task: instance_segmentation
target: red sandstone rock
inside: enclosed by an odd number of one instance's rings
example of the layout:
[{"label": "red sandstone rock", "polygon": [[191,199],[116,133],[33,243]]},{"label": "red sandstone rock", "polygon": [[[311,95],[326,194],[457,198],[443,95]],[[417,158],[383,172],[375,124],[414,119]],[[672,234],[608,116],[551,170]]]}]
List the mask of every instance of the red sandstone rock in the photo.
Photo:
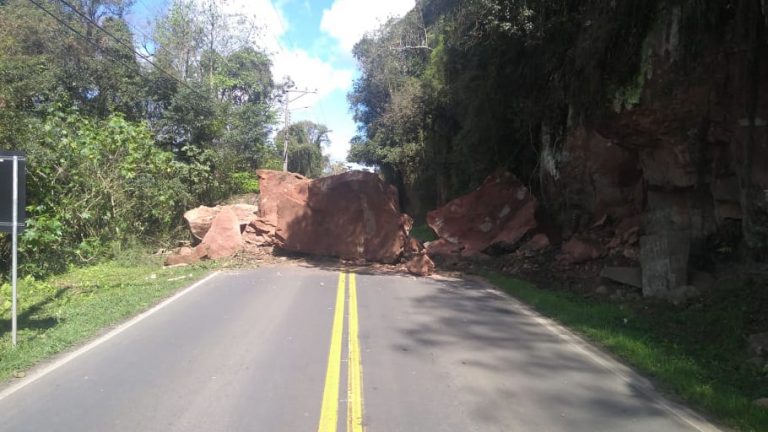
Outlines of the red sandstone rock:
[{"label": "red sandstone rock", "polygon": [[414,256],[408,260],[406,264],[406,268],[408,271],[410,273],[417,276],[429,276],[434,272],[435,268],[435,264],[426,254],[422,253]]},{"label": "red sandstone rock", "polygon": [[211,207],[201,206],[188,211],[184,214],[184,218],[194,238],[198,242],[203,239],[210,228],[212,221],[219,213],[223,208],[229,208],[235,213],[239,221],[241,230],[253,219],[258,215],[258,206],[246,204],[235,204],[233,205]]},{"label": "red sandstone rock", "polygon": [[451,244],[464,256],[474,256],[492,246],[508,249],[514,249],[522,237],[537,226],[535,215],[538,203],[523,184],[514,175],[507,173],[489,176],[480,188],[448,203],[442,207],[427,214],[427,223],[444,242],[432,242],[429,248],[431,253],[437,251],[442,252],[448,249],[445,241]]},{"label": "red sandstone rock", "polygon": [[200,244],[196,248],[197,253],[201,258],[216,259],[233,255],[242,248],[242,239],[240,231],[240,223],[234,211],[228,207],[224,207],[214,218],[210,228]]},{"label": "red sandstone rock", "polygon": [[414,255],[423,252],[425,249],[424,245],[418,240],[413,238],[409,238],[406,246],[405,253],[407,255]]},{"label": "red sandstone rock", "polygon": [[212,221],[219,212],[221,208],[215,207],[217,208],[201,206],[186,212],[185,211],[184,218],[194,238],[199,242],[203,238],[210,228]]},{"label": "red sandstone rock", "polygon": [[264,170],[258,172],[262,191],[258,224],[275,226],[274,237],[278,246],[286,250],[324,256],[336,256],[344,259],[394,263],[402,256],[413,220],[400,212],[396,189],[386,184],[375,174],[362,171],[352,171],[333,176],[312,180],[294,174]]},{"label": "red sandstone rock", "polygon": [[182,247],[166,258],[165,263],[166,266],[171,266],[185,264],[192,264],[199,261],[200,259],[195,249],[190,247]]},{"label": "red sandstone rock", "polygon": [[278,208],[280,203],[286,200],[296,201],[300,203],[306,201],[308,186],[311,180],[298,174],[286,172],[267,170],[261,170],[257,173],[260,180],[261,192],[259,204],[259,218],[264,222],[276,227],[278,218]]},{"label": "red sandstone rock", "polygon": [[562,246],[563,255],[561,255],[560,260],[573,264],[580,263],[599,258],[605,255],[605,249],[597,242],[590,240],[573,237]]},{"label": "red sandstone rock", "polygon": [[432,256],[447,256],[456,255],[460,254],[461,250],[461,246],[450,242],[444,239],[440,239],[433,241],[429,242],[425,245],[428,254]]},{"label": "red sandstone rock", "polygon": [[551,243],[548,236],[542,233],[539,233],[534,236],[520,248],[525,251],[531,251],[533,252],[540,251],[549,247]]},{"label": "red sandstone rock", "polygon": [[243,233],[243,239],[245,243],[261,246],[273,246],[275,243],[275,235],[276,227],[265,221],[260,218],[258,218],[251,221],[246,227]]}]

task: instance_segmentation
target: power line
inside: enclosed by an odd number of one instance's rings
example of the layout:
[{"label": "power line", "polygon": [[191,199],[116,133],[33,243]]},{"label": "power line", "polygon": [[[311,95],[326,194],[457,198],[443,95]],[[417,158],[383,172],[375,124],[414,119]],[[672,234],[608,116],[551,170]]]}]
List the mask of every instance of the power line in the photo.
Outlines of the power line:
[{"label": "power line", "polygon": [[[74,6],[66,0],[57,0],[71,9],[78,15],[93,25],[98,29],[142,59],[159,71],[188,89],[202,97],[207,97],[194,89],[186,83],[163,69],[147,57],[135,50],[133,46],[128,44],[105,29],[86,15],[81,12]],[[30,2],[34,2],[34,0],[29,0]]]}]

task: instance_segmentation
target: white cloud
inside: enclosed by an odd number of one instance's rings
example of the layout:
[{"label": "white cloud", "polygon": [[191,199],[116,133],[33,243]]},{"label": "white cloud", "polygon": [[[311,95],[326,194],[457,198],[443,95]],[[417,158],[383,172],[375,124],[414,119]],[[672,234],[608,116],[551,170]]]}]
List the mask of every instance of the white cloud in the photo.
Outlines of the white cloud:
[{"label": "white cloud", "polygon": [[354,123],[348,117],[345,121],[336,121],[332,126],[329,134],[330,144],[327,150],[332,161],[346,161],[350,146],[350,142],[357,132]]},{"label": "white cloud", "polygon": [[346,90],[351,86],[354,71],[345,69],[339,69],[301,49],[290,49],[276,53],[273,57],[273,75],[276,81],[281,81],[286,76],[290,76],[298,89],[307,89],[311,91],[317,91],[317,95],[308,95],[296,104],[310,105],[337,89]]},{"label": "white cloud", "polygon": [[[304,118],[325,123],[332,131],[329,135],[331,142],[326,150],[333,161],[345,161],[349,146],[349,142],[356,132],[355,125],[348,112],[344,95],[351,87],[354,74],[354,69],[336,67],[333,63],[325,61],[311,51],[312,47],[284,48],[281,40],[290,26],[283,8],[290,7],[291,0],[230,0],[224,3],[227,13],[242,15],[257,22],[262,31],[256,43],[271,53],[273,76],[278,83],[286,76],[290,76],[298,89],[317,90],[317,95],[308,95],[292,104],[294,121]],[[381,20],[393,15],[402,15],[415,5],[413,0],[394,0],[390,3],[365,0],[337,0],[330,9],[323,12],[321,29],[338,40],[341,48],[348,52],[365,32],[376,28]],[[332,32],[328,30],[341,28],[353,29]],[[302,1],[293,0],[295,6]],[[303,7],[310,7],[308,0]]]},{"label": "white cloud", "polygon": [[368,32],[376,29],[389,18],[395,16],[399,17],[404,15],[415,6],[415,0],[335,0],[329,9],[324,10],[320,29],[335,38],[344,52],[350,52],[355,44]]}]

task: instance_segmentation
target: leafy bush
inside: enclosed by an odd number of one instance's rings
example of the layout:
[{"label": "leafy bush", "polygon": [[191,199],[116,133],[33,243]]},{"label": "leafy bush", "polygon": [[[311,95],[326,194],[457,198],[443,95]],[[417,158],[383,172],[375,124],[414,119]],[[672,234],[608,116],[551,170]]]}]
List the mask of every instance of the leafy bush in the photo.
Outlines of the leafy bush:
[{"label": "leafy bush", "polygon": [[240,193],[258,193],[260,190],[260,186],[258,177],[254,174],[250,172],[236,172],[231,175],[232,182]]},{"label": "leafy bush", "polygon": [[22,234],[20,247],[26,274],[41,274],[62,270],[71,262],[86,262],[107,254],[114,242],[123,243],[137,237],[145,237],[169,231],[177,224],[183,211],[197,202],[210,178],[210,166],[195,159],[187,163],[178,161],[172,153],[158,148],[146,125],[128,121],[120,115],[113,115],[103,120],[82,116],[75,111],[53,111],[44,119],[30,123],[32,139],[25,148],[28,154],[29,228]]}]

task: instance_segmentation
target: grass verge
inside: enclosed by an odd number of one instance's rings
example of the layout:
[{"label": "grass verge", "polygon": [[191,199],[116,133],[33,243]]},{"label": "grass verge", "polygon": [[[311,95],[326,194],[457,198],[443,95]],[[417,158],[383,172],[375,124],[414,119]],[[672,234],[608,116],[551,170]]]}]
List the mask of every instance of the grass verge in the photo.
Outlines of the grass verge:
[{"label": "grass verge", "polygon": [[211,265],[205,265],[163,269],[157,260],[113,261],[75,270],[43,281],[37,281],[31,278],[20,280],[18,286],[19,306],[17,347],[13,349],[11,339],[10,307],[11,289],[9,284],[2,285],[0,325],[0,383],[46,359],[96,335],[101,331],[151,307],[181,287],[189,285],[209,271]]},{"label": "grass verge", "polygon": [[[654,378],[660,388],[681,398],[694,407],[727,425],[741,431],[768,431],[768,411],[753,404],[754,399],[768,396],[764,371],[758,371],[748,365],[740,325],[741,315],[745,309],[735,301],[714,301],[699,308],[684,310],[661,304],[652,304],[637,308],[583,296],[573,293],[540,289],[526,282],[498,274],[483,274],[493,284],[528,304],[544,315],[551,317],[616,355],[645,375]],[[731,290],[731,298],[740,296]]]}]

